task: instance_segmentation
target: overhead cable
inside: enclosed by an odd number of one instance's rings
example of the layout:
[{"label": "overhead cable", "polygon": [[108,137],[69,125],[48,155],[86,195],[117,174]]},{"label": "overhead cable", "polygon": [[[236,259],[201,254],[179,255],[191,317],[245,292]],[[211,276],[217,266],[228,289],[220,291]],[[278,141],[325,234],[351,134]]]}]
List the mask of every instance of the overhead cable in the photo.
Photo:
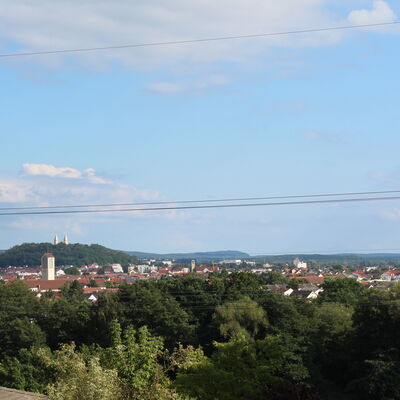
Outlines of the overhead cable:
[{"label": "overhead cable", "polygon": [[349,25],[329,27],[307,29],[286,31],[265,33],[241,35],[237,35],[216,37],[193,39],[169,41],[152,42],[120,45],[114,45],[99,47],[76,48],[52,50],[35,51],[27,52],[17,52],[0,54],[0,58],[35,56],[59,54],[68,54],[90,52],[102,51],[133,48],[150,47],[162,46],[181,45],[195,43],[219,41],[244,39],[255,38],[280,36],[307,33],[313,33],[330,31],[356,29],[372,27],[388,26],[400,24],[400,21],[395,21],[391,22],[386,22],[369,24]]},{"label": "overhead cable", "polygon": [[189,200],[162,201],[156,202],[141,202],[119,203],[93,204],[69,205],[41,206],[7,207],[0,207],[0,210],[6,211],[11,210],[16,210],[57,209],[83,208],[104,207],[140,206],[153,205],[179,204],[202,203],[232,202],[245,201],[269,200],[278,199],[307,198],[324,197],[350,196],[363,195],[389,194],[394,193],[400,193],[400,190],[387,190],[385,191],[350,192],[334,193],[312,194],[277,196],[250,197],[238,198],[211,199]]},{"label": "overhead cable", "polygon": [[0,216],[31,215],[43,215],[66,214],[77,214],[100,213],[123,212],[159,211],[176,210],[199,209],[233,208],[240,207],[276,206],[294,205],[317,204],[339,203],[362,202],[379,201],[396,200],[400,200],[400,196],[394,196],[390,197],[375,197],[361,198],[339,199],[315,200],[298,201],[288,202],[251,203],[231,204],[197,205],[191,206],[178,206],[156,207],[131,208],[117,209],[82,210],[69,210],[47,211],[15,211],[17,212],[0,213]]}]

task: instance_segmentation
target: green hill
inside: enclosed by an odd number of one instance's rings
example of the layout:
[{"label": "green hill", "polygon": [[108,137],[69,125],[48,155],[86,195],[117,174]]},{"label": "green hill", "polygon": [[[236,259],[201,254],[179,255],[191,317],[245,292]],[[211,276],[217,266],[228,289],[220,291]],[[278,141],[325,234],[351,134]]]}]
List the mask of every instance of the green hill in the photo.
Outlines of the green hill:
[{"label": "green hill", "polygon": [[47,252],[53,253],[56,258],[56,265],[74,265],[76,266],[94,263],[101,265],[112,263],[117,263],[124,264],[138,262],[135,256],[129,255],[121,251],[114,250],[95,244],[90,245],[78,244],[71,244],[67,245],[63,244],[54,245],[50,243],[23,243],[25,244],[15,246],[7,250],[0,254],[0,267],[17,266],[33,266],[40,265],[42,255]]}]

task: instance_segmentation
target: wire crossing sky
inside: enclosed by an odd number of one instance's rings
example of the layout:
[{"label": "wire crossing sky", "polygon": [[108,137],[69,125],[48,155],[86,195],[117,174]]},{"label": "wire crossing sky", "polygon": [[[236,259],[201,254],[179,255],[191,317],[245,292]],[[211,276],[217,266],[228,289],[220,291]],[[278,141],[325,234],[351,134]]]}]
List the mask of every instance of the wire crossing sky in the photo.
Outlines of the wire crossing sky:
[{"label": "wire crossing sky", "polygon": [[190,44],[208,42],[243,39],[268,37],[312,33],[365,28],[377,27],[381,27],[400,24],[400,21],[395,21],[391,22],[384,22],[365,24],[315,28],[277,32],[254,34],[225,36],[208,38],[193,39],[170,41],[166,41],[143,43],[97,47],[66,49],[26,52],[20,52],[0,54],[0,58],[21,57],[46,55],[59,54],[79,53],[123,49],[128,49],[144,47],[165,46]]},{"label": "wire crossing sky", "polygon": [[298,195],[276,196],[253,197],[237,198],[213,199],[189,200],[163,201],[159,202],[146,202],[140,203],[136,202],[130,203],[93,204],[73,205],[64,205],[42,206],[9,207],[0,208],[0,210],[23,210],[46,209],[75,208],[102,207],[109,207],[138,205],[149,205],[172,204],[201,203],[226,202],[249,201],[262,200],[279,199],[302,198],[325,197],[347,196],[356,195],[386,194],[396,193],[400,193],[400,190],[388,190],[384,191],[350,192],[342,193],[307,194]]},{"label": "wire crossing sky", "polygon": [[117,209],[75,210],[43,211],[21,211],[4,213],[0,213],[0,216],[31,215],[41,215],[64,214],[82,214],[103,213],[126,212],[153,211],[185,210],[204,209],[230,208],[245,207],[277,206],[315,204],[342,203],[365,202],[395,200],[400,200],[400,196],[392,196],[388,197],[367,197],[343,199],[313,200],[284,202],[256,203],[221,204],[205,205],[176,206],[156,207],[147,207],[127,208]]}]

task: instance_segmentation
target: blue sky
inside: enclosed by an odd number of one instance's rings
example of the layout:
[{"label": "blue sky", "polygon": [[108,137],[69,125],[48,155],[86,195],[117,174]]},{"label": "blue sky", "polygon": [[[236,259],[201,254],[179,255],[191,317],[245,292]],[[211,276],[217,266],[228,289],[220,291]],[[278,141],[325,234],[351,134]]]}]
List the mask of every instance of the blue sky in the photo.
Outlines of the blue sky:
[{"label": "blue sky", "polygon": [[[76,55],[0,59],[1,114],[0,207],[217,198],[399,189],[400,174],[399,149],[399,49],[400,28],[388,27],[362,30],[154,48],[122,50]],[[0,249],[19,243],[51,240],[53,235],[67,232],[73,242],[98,243],[119,249],[166,252],[236,249],[253,253],[363,251],[400,248],[400,202],[393,201],[380,203],[169,212],[80,216],[2,217],[0,221]],[[400,4],[395,1],[249,0],[193,1],[169,1],[167,6],[157,0],[132,2],[85,0],[81,2],[38,0],[34,7],[29,0],[0,1],[0,53],[184,39],[393,21],[400,13]]]}]

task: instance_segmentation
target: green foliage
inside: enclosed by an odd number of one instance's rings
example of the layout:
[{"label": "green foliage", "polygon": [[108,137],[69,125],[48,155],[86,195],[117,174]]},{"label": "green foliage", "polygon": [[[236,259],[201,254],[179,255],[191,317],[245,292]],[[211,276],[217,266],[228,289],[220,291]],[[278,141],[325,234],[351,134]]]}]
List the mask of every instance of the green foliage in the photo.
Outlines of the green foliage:
[{"label": "green foliage", "polygon": [[44,299],[39,303],[40,311],[37,317],[38,324],[46,334],[47,338],[47,343],[52,349],[56,349],[60,344],[65,343],[74,342],[79,345],[83,343],[91,343],[91,336],[92,328],[90,325],[91,319],[89,302],[79,296],[69,296],[58,299]]},{"label": "green foliage", "polygon": [[85,361],[81,354],[77,352],[73,345],[64,344],[59,351],[56,351],[54,357],[42,356],[48,365],[52,367],[57,371],[55,382],[51,384],[47,387],[48,399],[53,400],[121,400],[125,399],[121,384],[116,370],[103,368],[100,364],[99,358],[95,357],[91,358],[89,362]]},{"label": "green foliage", "polygon": [[[200,359],[190,366],[181,369],[176,380],[176,385],[179,390],[201,400],[251,400],[279,398],[279,394],[285,391],[285,387],[300,383],[289,377],[285,377],[286,362],[284,354],[288,351],[283,349],[278,337],[267,337],[262,340],[250,341],[246,340],[232,341],[224,344],[216,343],[216,352],[209,358]],[[299,365],[303,372],[299,375],[304,380],[307,376],[307,371]]]},{"label": "green foliage", "polygon": [[22,266],[26,265],[33,266],[40,265],[42,254],[50,252],[55,255],[57,265],[85,265],[91,263],[96,263],[103,265],[113,263],[127,264],[137,262],[137,258],[120,251],[113,250],[96,244],[89,245],[79,244],[72,244],[66,245],[62,243],[55,245],[48,243],[24,243],[24,244],[16,246],[0,254],[0,267],[17,266]]},{"label": "green foliage", "polygon": [[[102,294],[94,305],[87,301],[78,281],[65,286],[59,296],[43,296],[39,299],[20,281],[0,285],[0,385],[38,392],[49,392],[53,399],[108,398],[135,400],[176,400],[182,395],[196,396],[197,400],[265,399],[272,400],[399,399],[400,359],[400,286],[393,286],[388,292],[365,289],[354,280],[345,279],[327,280],[320,298],[312,302],[267,291],[264,286],[281,278],[275,274],[256,275],[241,272],[230,274],[212,274],[207,278],[193,274],[183,278],[154,281],[139,281],[132,285],[122,285],[120,291]],[[76,389],[80,383],[82,390]]]},{"label": "green foliage", "polygon": [[83,299],[83,289],[81,284],[77,280],[73,280],[75,281],[65,283],[61,289],[61,295],[66,298],[71,299]]},{"label": "green foliage", "polygon": [[103,364],[109,368],[117,371],[118,376],[124,384],[124,398],[129,399],[157,399],[167,395],[169,382],[158,360],[163,353],[164,348],[162,339],[151,335],[146,327],[141,327],[137,331],[131,326],[126,329],[123,335],[120,325],[114,320],[111,326],[112,332],[112,346],[104,351],[102,355]]},{"label": "green foliage", "polygon": [[353,308],[340,303],[324,303],[315,308],[314,318],[314,330],[312,333],[312,345],[309,354],[313,359],[316,368],[315,375],[315,379],[321,379],[321,376],[329,377],[330,380],[339,384],[344,384],[350,373],[352,353],[351,338],[354,333],[353,328]]},{"label": "green foliage", "polygon": [[98,285],[95,279],[90,279],[88,285],[88,287],[93,288],[94,288],[98,287]]},{"label": "green foliage", "polygon": [[193,335],[193,327],[190,323],[188,314],[182,309],[177,301],[170,295],[161,291],[151,282],[142,281],[135,284],[122,286],[119,293],[119,297],[121,321],[125,327],[131,324],[140,327],[145,325],[150,327],[152,333],[158,336],[164,337],[166,344],[170,347],[180,342],[187,343]]},{"label": "green foliage", "polygon": [[105,364],[112,368],[117,370],[120,377],[128,382],[132,390],[139,392],[145,391],[154,386],[163,379],[161,368],[156,360],[162,355],[163,349],[163,343],[161,338],[152,336],[146,326],[142,327],[137,331],[131,326],[126,329],[123,335],[119,324],[115,321],[111,324],[112,332],[112,347],[106,350],[104,354]]},{"label": "green foliage", "polygon": [[364,293],[365,289],[354,279],[348,278],[338,278],[334,279],[327,279],[322,286],[323,290],[324,290],[319,297],[320,302],[336,302],[345,304],[352,305],[356,304],[362,297]]},{"label": "green foliage", "polygon": [[43,332],[37,324],[38,309],[38,303],[34,295],[22,281],[17,281],[4,285],[0,285],[0,355],[14,355],[18,353],[19,349],[37,345],[39,346],[45,343],[45,336]]},{"label": "green foliage", "polygon": [[77,267],[69,267],[64,270],[65,274],[70,275],[80,275],[80,273]]},{"label": "green foliage", "polygon": [[54,380],[56,371],[53,367],[48,365],[43,358],[45,354],[47,358],[52,356],[50,350],[47,348],[40,348],[40,354],[38,348],[33,347],[29,349],[21,349],[15,357],[5,356],[0,363],[0,381],[2,386],[4,386],[27,391],[43,393],[48,385]]},{"label": "green foliage", "polygon": [[225,303],[222,305],[217,307],[215,313],[215,319],[218,323],[220,332],[222,336],[231,340],[249,339],[254,338],[267,327],[268,323],[266,313],[263,308],[246,296],[244,299]]}]

